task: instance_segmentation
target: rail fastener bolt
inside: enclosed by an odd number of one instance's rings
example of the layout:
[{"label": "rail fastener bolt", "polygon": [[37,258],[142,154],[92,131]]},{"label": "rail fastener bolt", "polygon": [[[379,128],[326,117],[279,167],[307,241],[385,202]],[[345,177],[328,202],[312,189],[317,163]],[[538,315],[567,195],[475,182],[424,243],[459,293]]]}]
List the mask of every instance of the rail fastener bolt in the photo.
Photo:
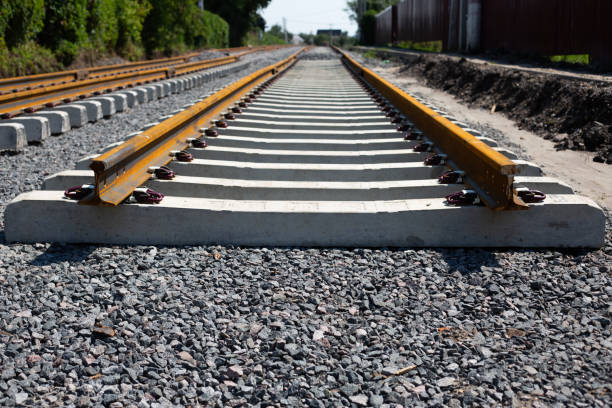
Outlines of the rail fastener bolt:
[{"label": "rail fastener bolt", "polygon": [[463,183],[463,177],[465,176],[465,172],[458,170],[447,170],[438,178],[438,182],[441,184],[459,184]]},{"label": "rail fastener bolt", "polygon": [[207,147],[207,143],[206,141],[199,138],[188,138],[187,140],[191,145],[192,147],[197,148],[205,148]]},{"label": "rail fastener bolt", "polygon": [[442,165],[446,163],[447,155],[443,154],[434,153],[428,157],[424,160],[424,164],[429,166]]},{"label": "rail fastener bolt", "polygon": [[430,152],[432,149],[433,144],[430,142],[422,142],[413,147],[413,151],[418,152]]},{"label": "rail fastener bolt", "polygon": [[171,169],[165,166],[160,166],[162,167],[151,167],[148,169],[148,173],[150,173],[154,175],[157,179],[164,180],[173,180],[176,175],[176,173]]},{"label": "rail fastener bolt", "polygon": [[170,156],[174,158],[176,160],[182,162],[190,162],[194,160],[193,155],[187,152],[183,151],[172,151],[171,153],[170,151]]},{"label": "rail fastener bolt", "polygon": [[212,126],[208,128],[203,128],[199,130],[204,133],[206,137],[218,137],[218,131]]}]

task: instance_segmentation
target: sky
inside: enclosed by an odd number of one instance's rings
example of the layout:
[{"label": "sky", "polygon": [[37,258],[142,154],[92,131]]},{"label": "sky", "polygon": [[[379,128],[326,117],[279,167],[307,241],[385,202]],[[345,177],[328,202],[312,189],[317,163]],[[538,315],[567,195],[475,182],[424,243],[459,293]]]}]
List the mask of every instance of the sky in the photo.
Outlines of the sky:
[{"label": "sky", "polygon": [[346,0],[272,0],[268,7],[262,10],[261,14],[265,20],[267,29],[278,23],[282,28],[283,17],[285,17],[288,31],[295,34],[304,33],[311,33],[316,34],[317,29],[339,29],[343,31],[348,31],[349,35],[354,35],[357,29],[356,23],[349,19],[348,13],[343,10],[346,8]]}]

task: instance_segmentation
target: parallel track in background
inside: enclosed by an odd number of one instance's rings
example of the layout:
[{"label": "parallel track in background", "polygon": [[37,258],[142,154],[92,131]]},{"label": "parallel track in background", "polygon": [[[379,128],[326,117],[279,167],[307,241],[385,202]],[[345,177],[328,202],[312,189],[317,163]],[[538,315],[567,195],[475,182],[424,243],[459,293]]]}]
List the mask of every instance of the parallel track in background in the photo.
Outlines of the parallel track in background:
[{"label": "parallel track in background", "polygon": [[[80,164],[79,169],[58,173],[46,181],[44,190],[24,194],[16,198],[6,209],[6,236],[9,241],[97,242],[119,244],[206,244],[377,247],[434,246],[593,247],[603,245],[605,218],[601,209],[589,199],[575,195],[568,185],[543,175],[535,164],[518,160],[512,152],[498,148],[496,142],[458,122],[443,111],[406,94],[342,53],[327,60],[296,59],[298,54],[248,76],[197,103],[165,121]],[[79,203],[62,198],[64,187],[83,184]],[[540,190],[548,196],[542,201],[530,203],[524,191]],[[158,205],[143,202],[158,198],[152,190],[165,196]],[[450,196],[462,199],[460,205],[454,205]],[[54,220],[43,229],[41,220]],[[171,172],[158,171],[166,164]],[[86,163],[93,170],[81,170]]]},{"label": "parallel track in background", "polygon": [[[0,78],[0,95],[34,89],[49,86],[64,84],[87,79],[91,79],[160,68],[170,67],[176,65],[191,62],[190,60],[200,55],[202,52],[193,52],[173,57],[132,62],[128,63],[97,66],[78,69],[15,77],[4,78]],[[275,46],[262,46],[260,47],[241,47],[204,50],[213,52],[214,51],[228,53],[239,53],[242,55],[253,52],[272,49]]]},{"label": "parallel track in background", "polygon": [[[259,51],[266,51],[279,47],[273,46],[267,46],[243,50],[233,55],[205,60],[188,62],[195,54],[161,60],[148,61],[119,65],[89,68],[85,70],[63,72],[0,80],[0,86],[17,86],[17,92],[6,92],[0,95],[0,116],[6,119],[25,113],[32,113],[47,107],[51,107],[92,96],[111,92],[157,81],[172,78],[215,67],[229,64],[238,61],[242,56]],[[29,89],[20,89],[26,82]],[[11,83],[11,79],[19,82]]]}]

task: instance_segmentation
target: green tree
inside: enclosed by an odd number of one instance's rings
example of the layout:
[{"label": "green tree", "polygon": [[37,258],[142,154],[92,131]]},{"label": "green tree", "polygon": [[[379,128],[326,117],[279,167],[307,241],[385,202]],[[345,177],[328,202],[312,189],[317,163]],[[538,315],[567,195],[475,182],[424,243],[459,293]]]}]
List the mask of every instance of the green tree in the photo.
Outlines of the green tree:
[{"label": "green tree", "polygon": [[141,33],[143,29],[143,24],[146,17],[151,9],[151,5],[148,0],[118,0],[116,9],[118,22],[117,49],[123,55],[132,58],[139,58],[143,55],[142,46]]},{"label": "green tree", "polygon": [[305,43],[303,44],[312,45],[314,42],[314,34],[302,33],[300,33],[299,36],[302,40]]},{"label": "green tree", "polygon": [[[284,43],[285,33],[280,25],[276,24],[275,24],[266,32],[273,36],[281,39],[283,44]],[[289,42],[293,40],[293,34],[288,32],[287,33],[287,38]]]},{"label": "green tree", "polygon": [[59,60],[65,64],[69,64],[74,58],[82,47],[86,46],[88,43],[87,22],[88,12],[87,8],[88,0],[73,0],[69,1],[61,0],[45,0],[45,14],[44,27],[37,37],[40,44],[44,45],[54,50]]},{"label": "green tree", "polygon": [[[378,13],[388,7],[388,6],[397,4],[401,0],[363,0],[366,1],[366,11],[373,10]],[[349,13],[349,17],[356,22],[359,23],[359,14],[358,10],[359,2],[358,0],[347,0],[347,6],[344,10]]]},{"label": "green tree", "polygon": [[231,46],[237,46],[241,45],[246,35],[251,29],[255,27],[257,12],[260,8],[264,8],[269,4],[271,0],[205,0],[205,7],[212,12],[221,16],[224,20],[228,22],[230,29],[229,40]]},{"label": "green tree", "polygon": [[228,28],[226,23],[219,17],[207,11],[203,11],[198,8],[195,0],[149,0],[152,7],[144,22],[143,31],[143,41],[148,55],[152,56],[161,53],[167,55],[184,52],[188,48],[207,46],[213,45],[222,46],[227,43]]},{"label": "green tree", "polygon": [[367,10],[361,18],[359,22],[359,28],[361,36],[360,38],[362,43],[365,45],[374,45],[376,41],[376,17],[377,11],[373,10]]},{"label": "green tree", "polygon": [[4,38],[8,47],[13,47],[19,44],[27,42],[33,39],[42,30],[45,13],[44,4],[44,0],[3,0],[0,9],[0,38]]},{"label": "green tree", "polygon": [[116,46],[118,38],[118,3],[123,2],[120,0],[88,0],[87,32],[89,37],[90,43],[97,51],[102,52],[106,50],[114,50]]}]

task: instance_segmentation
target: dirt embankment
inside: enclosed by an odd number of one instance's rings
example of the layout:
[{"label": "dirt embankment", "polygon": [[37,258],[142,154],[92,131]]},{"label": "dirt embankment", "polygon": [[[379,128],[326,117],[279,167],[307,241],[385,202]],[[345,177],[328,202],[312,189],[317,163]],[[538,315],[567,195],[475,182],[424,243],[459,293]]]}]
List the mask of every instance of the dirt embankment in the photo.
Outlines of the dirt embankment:
[{"label": "dirt embankment", "polygon": [[490,64],[477,64],[461,59],[453,59],[436,56],[423,55],[410,61],[404,61],[404,66],[401,71],[418,75],[426,79],[429,86],[435,87],[455,95],[470,104],[504,113],[517,122],[520,128],[526,129],[554,141],[557,149],[585,150],[595,152],[593,161],[612,163],[612,84],[575,80],[567,78],[498,67]]}]

